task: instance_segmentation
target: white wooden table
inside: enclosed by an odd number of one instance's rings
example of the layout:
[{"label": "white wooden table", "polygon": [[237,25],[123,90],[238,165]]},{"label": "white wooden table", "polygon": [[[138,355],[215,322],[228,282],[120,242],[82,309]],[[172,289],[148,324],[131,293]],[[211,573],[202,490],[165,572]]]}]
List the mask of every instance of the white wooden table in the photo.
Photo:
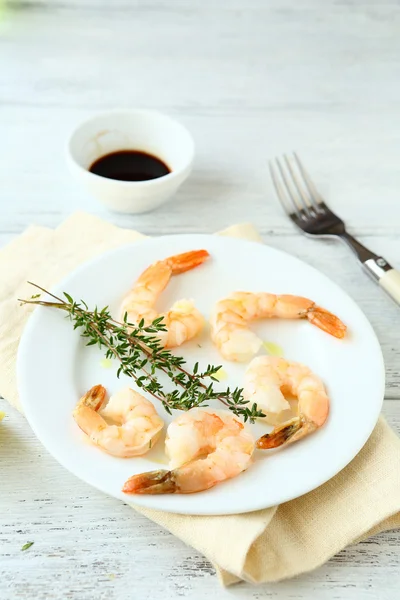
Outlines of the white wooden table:
[{"label": "white wooden table", "polygon": [[[400,267],[400,10],[396,1],[341,0],[226,0],[155,0],[151,2],[120,0],[49,0],[41,4],[30,0],[13,3],[0,27],[0,245],[4,245],[31,223],[55,226],[74,210],[82,209],[151,235],[194,231],[211,232],[244,219],[257,224],[267,244],[287,250],[327,273],[361,305],[380,338],[386,363],[387,383],[384,411],[390,423],[400,431],[400,311],[366,278],[346,249],[338,244],[306,240],[295,231],[277,205],[265,170],[266,158],[296,147],[329,202],[364,243]],[[200,599],[211,593],[221,598],[374,599],[390,600],[398,597],[400,534],[392,531],[345,550],[315,572],[287,582],[254,588],[245,583],[227,591],[220,590],[212,568],[203,557],[123,504],[99,494],[61,468],[41,446],[22,417],[0,400],[8,415],[0,439],[0,598],[5,600],[28,599],[117,600],[135,598],[156,600],[180,597]],[[62,147],[73,125],[97,109],[140,106],[157,108],[179,118],[192,130],[197,146],[196,169],[174,203],[148,215],[133,217],[108,213],[69,179]],[[36,542],[27,552],[20,552],[27,540]]]}]

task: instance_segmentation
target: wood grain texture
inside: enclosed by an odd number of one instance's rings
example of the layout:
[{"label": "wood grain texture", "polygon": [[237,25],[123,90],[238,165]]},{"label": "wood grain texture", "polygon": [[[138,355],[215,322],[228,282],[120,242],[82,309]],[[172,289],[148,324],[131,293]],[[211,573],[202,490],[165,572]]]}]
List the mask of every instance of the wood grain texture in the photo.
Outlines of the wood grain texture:
[{"label": "wood grain texture", "polygon": [[[352,296],[368,316],[382,344],[387,374],[385,411],[391,424],[400,431],[399,310],[359,269],[352,256],[339,244],[305,239],[297,233],[278,207],[266,169],[266,159],[294,148],[299,152],[322,193],[362,242],[400,268],[400,206],[399,202],[400,110],[400,9],[397,1],[349,0],[214,0],[150,0],[12,0],[0,26],[0,119],[2,136],[0,146],[0,247],[32,223],[54,227],[75,210],[86,210],[122,226],[136,228],[149,235],[216,231],[234,222],[251,221],[258,226],[266,243],[296,255],[326,273]],[[222,597],[255,600],[267,598],[294,599],[392,600],[398,596],[400,533],[389,532],[347,549],[313,573],[289,581],[258,588],[242,585],[228,591],[220,590],[213,569],[202,556],[121,503],[96,492],[62,469],[43,449],[23,419],[0,400],[9,415],[0,429],[0,599],[106,600],[191,598],[198,600],[213,592]],[[170,204],[144,216],[128,216],[109,213],[70,179],[64,158],[64,143],[75,124],[96,110],[140,106],[158,109],[179,118],[193,133],[197,151],[194,173]],[[36,542],[28,551],[20,552],[27,540]]]},{"label": "wood grain texture", "polygon": [[[388,532],[346,549],[318,570],[286,582],[259,587],[243,584],[230,591],[220,590],[213,568],[202,556],[127,506],[94,490],[63,469],[43,448],[23,418],[1,400],[0,408],[8,414],[0,429],[0,458],[2,487],[0,498],[0,597],[5,600],[21,598],[27,599],[118,600],[128,598],[142,598],[151,600],[172,599],[178,597],[201,599],[209,593],[217,593],[219,598],[236,597],[242,599],[287,598],[300,599],[307,598],[352,600],[369,599],[395,600],[399,584],[398,555],[400,544],[400,532]],[[390,424],[400,433],[400,401],[385,401],[384,411]],[[22,552],[21,547],[28,541],[36,542],[29,550]]]}]

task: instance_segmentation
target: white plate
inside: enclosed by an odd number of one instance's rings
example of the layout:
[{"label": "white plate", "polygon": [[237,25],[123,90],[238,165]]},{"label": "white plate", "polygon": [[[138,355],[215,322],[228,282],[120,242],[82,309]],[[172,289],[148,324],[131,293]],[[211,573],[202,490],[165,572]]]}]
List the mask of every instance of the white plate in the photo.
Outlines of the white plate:
[{"label": "white plate", "polygon": [[[338,315],[348,326],[348,336],[340,341],[305,321],[265,320],[253,326],[263,340],[276,342],[283,347],[285,357],[305,363],[324,379],[331,399],[331,410],[328,422],[319,431],[298,443],[276,451],[256,451],[254,464],[244,473],[205,492],[189,495],[127,496],[120,491],[125,479],[136,473],[163,468],[163,443],[159,442],[144,458],[120,459],[108,455],[88,443],[72,418],[72,410],[78,398],[94,384],[103,383],[111,394],[126,384],[134,385],[132,380],[116,378],[116,368],[106,369],[101,366],[102,352],[94,347],[85,347],[83,340],[60,311],[39,307],[30,318],[19,346],[17,370],[20,396],[25,413],[35,433],[52,455],[71,472],[91,485],[117,498],[143,506],[186,514],[231,514],[257,510],[287,501],[310,491],[327,481],[348,464],[366,442],[374,427],[381,408],[384,392],[384,366],[379,344],[371,326],[356,304],[336,285],[320,273],[292,256],[260,244],[207,235],[179,235],[148,240],[114,250],[82,266],[55,288],[55,293],[68,292],[76,299],[82,298],[92,307],[109,305],[117,315],[121,298],[144,268],[156,260],[191,249],[206,248],[213,257],[199,268],[172,278],[159,306],[164,309],[177,299],[191,296],[206,317],[216,300],[235,290],[264,291],[307,296]],[[201,363],[223,364],[229,378],[217,385],[240,385],[245,367],[222,360],[205,333],[201,337],[177,350],[192,364],[198,359]],[[256,437],[268,429],[264,423],[253,426]],[[159,404],[157,408],[167,423],[171,420]]]}]

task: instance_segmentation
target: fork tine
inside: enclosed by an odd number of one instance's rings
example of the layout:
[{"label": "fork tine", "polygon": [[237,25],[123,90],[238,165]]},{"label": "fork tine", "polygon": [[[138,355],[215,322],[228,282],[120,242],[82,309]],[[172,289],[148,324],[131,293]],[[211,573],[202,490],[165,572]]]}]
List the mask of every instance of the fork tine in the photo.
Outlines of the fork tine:
[{"label": "fork tine", "polygon": [[324,211],[323,205],[323,201],[321,197],[308,174],[302,164],[297,154],[293,152],[294,157],[305,184],[307,188],[310,195],[310,198],[314,208],[320,212]]},{"label": "fork tine", "polygon": [[286,213],[290,216],[291,212],[292,212],[289,208],[287,204],[287,200],[282,185],[277,176],[275,169],[271,160],[269,162],[269,168],[272,180],[279,200]]},{"label": "fork tine", "polygon": [[283,182],[286,188],[288,196],[291,200],[294,207],[296,213],[299,218],[304,218],[304,215],[302,213],[302,208],[299,204],[296,198],[295,194],[293,194],[289,181],[281,164],[278,158],[275,159],[277,165]]},{"label": "fork tine", "polygon": [[308,217],[312,217],[311,211],[314,210],[313,206],[311,205],[308,197],[305,193],[299,182],[298,177],[292,165],[287,156],[284,153],[283,157],[286,164],[287,168],[291,175],[294,184],[301,199],[304,206],[304,209]]}]

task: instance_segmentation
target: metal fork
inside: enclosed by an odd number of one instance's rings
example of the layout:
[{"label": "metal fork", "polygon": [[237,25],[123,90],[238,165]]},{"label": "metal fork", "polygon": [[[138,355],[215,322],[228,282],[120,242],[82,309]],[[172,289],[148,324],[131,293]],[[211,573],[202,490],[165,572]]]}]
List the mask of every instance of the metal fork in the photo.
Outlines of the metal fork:
[{"label": "metal fork", "polygon": [[346,231],[345,223],[330,210],[317,190],[295,152],[291,161],[285,154],[282,161],[277,158],[269,163],[272,180],[278,197],[284,209],[290,218],[300,230],[308,236],[329,237],[338,238],[350,247],[367,273],[400,305],[400,272],[395,269],[382,257],[374,253],[360,243]]}]

